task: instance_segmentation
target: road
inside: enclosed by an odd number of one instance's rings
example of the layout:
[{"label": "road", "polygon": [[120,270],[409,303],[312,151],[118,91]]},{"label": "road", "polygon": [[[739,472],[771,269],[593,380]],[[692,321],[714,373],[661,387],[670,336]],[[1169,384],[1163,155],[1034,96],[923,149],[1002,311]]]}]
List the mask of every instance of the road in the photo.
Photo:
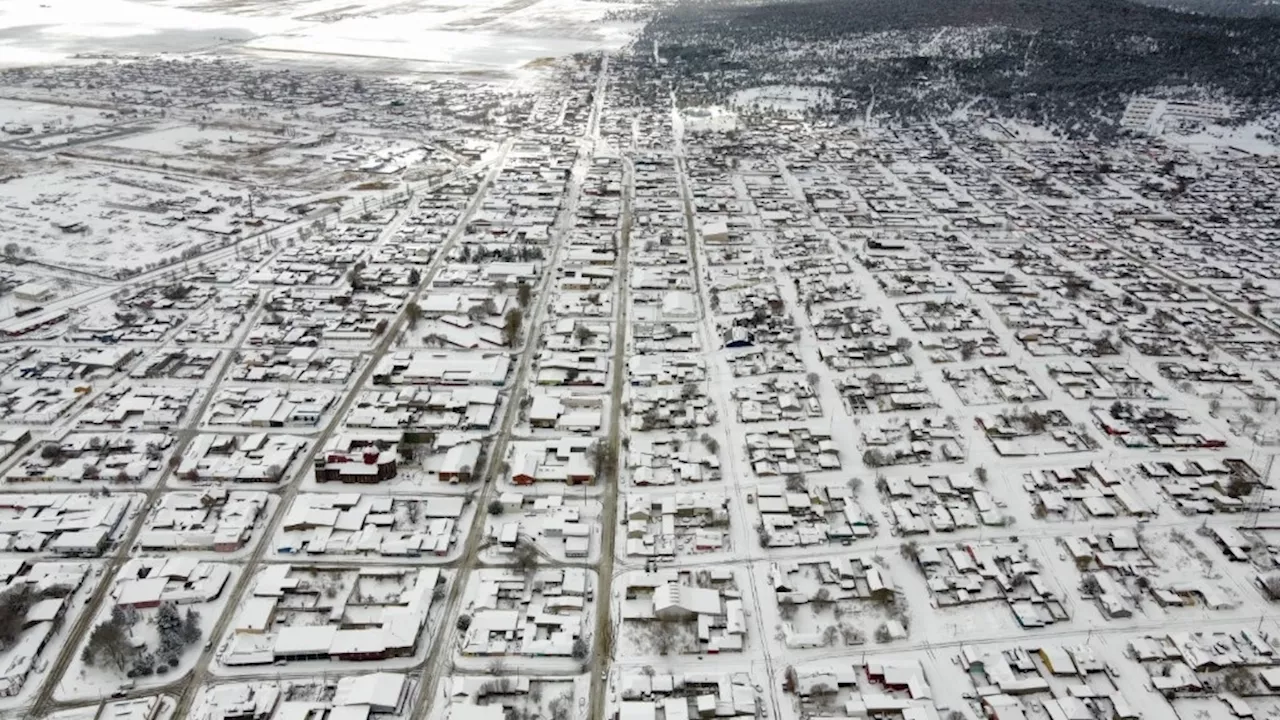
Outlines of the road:
[{"label": "road", "polygon": [[[110,595],[115,576],[123,564],[130,558],[132,548],[143,526],[147,513],[166,489],[175,465],[169,465],[163,471],[155,486],[148,491],[136,517],[122,538],[108,562],[90,599],[68,631],[67,640],[49,669],[46,677],[31,705],[31,711],[34,716],[43,716],[51,709],[55,690],[60,685],[81,641],[86,638],[93,622],[101,611],[105,601]],[[234,349],[225,353],[220,366],[212,382],[206,389],[198,405],[188,413],[184,427],[180,430],[172,449],[172,457],[180,458],[196,435],[202,419],[218,388],[263,309],[264,299],[260,297],[254,309],[240,331]]]},{"label": "road", "polygon": [[[732,486],[730,501],[736,507],[737,527],[737,551],[745,562],[747,589],[756,610],[753,614],[754,630],[760,643],[764,677],[769,680],[775,676],[775,666],[767,638],[769,633],[764,621],[756,574],[756,561],[767,559],[755,538],[743,532],[751,525],[745,519],[748,512],[744,503],[743,479],[751,477],[754,471],[740,464],[738,454],[731,448],[727,453],[727,472],[725,481]],[[706,285],[694,204],[682,141],[676,143],[675,170],[685,222],[685,232],[704,345],[709,356],[716,354],[714,349],[721,346]],[[731,377],[732,373],[720,356],[716,362],[708,362],[708,371],[711,375],[707,392],[715,394],[714,401],[724,414],[722,420],[726,427],[728,443],[738,443],[745,433],[729,409],[733,407],[726,387],[732,386],[732,382],[721,382],[720,378]],[[772,717],[782,717],[776,694],[770,693]],[[673,104],[673,119],[679,115]],[[668,565],[678,566],[680,561]]]},{"label": "road", "polygon": [[[540,349],[543,318],[552,295],[555,274],[572,228],[583,181],[598,139],[604,80],[608,66],[607,56],[602,62],[597,81],[596,101],[569,180],[570,186],[559,218],[552,232],[552,252],[546,263],[541,287],[535,294],[531,310],[525,319],[526,337],[501,425],[491,444],[482,474],[483,482],[476,500],[478,513],[483,513],[501,482],[497,472],[503,463],[528,385],[529,372]],[[463,555],[457,564],[447,597],[443,616],[446,620],[434,635],[410,716],[411,720],[424,720],[430,713],[440,685],[452,669],[452,655],[457,646],[459,630],[453,620],[460,615],[470,575],[479,565],[479,556],[483,545],[485,524],[482,515],[478,515],[466,538]]]},{"label": "road", "polygon": [[616,556],[615,542],[618,531],[619,488],[625,461],[621,445],[626,371],[626,362],[629,352],[630,306],[630,240],[634,191],[634,167],[628,157],[624,162],[624,175],[619,240],[615,263],[618,287],[614,302],[617,309],[615,318],[614,349],[611,371],[609,431],[605,441],[609,466],[603,474],[604,490],[601,521],[602,537],[600,561],[597,569],[598,583],[594,646],[589,667],[590,704],[587,718],[604,718],[607,693],[606,675],[613,657],[612,595]]},{"label": "road", "polygon": [[[1094,241],[1120,255],[1156,273],[1179,287],[1205,295],[1210,301],[1239,318],[1257,327],[1276,339],[1280,339],[1280,327],[1266,319],[1253,316],[1220,296],[1210,288],[1185,279],[1144,256],[1133,252],[1103,237],[1095,237]],[[1040,202],[973,157],[954,141],[946,131],[934,122],[930,124],[937,135],[947,144],[948,148],[967,163],[984,171],[996,182],[1025,202],[1048,215],[1060,218],[1069,222],[1071,218]],[[1057,176],[1051,169],[1037,168],[1066,187],[1072,186]],[[1197,227],[1202,232],[1206,229]]]},{"label": "road", "polygon": [[[447,256],[463,235],[467,224],[478,208],[489,187],[500,171],[511,142],[503,143],[491,168],[453,229],[421,275],[420,283],[400,309],[375,347],[362,372],[351,385],[313,445],[312,455],[323,452],[329,440],[342,425],[347,413],[373,374],[383,356],[393,349],[408,320],[408,306],[417,302],[446,263]],[[178,718],[186,717],[198,692],[208,675],[218,641],[224,636],[246,591],[251,587],[257,568],[307,475],[313,471],[310,456],[303,459],[294,475],[281,489],[280,502],[262,537],[244,563],[245,568],[229,598],[227,606],[210,636],[215,644],[205,650],[179,698],[173,717]],[[394,237],[412,211],[407,207],[383,230],[379,240],[383,242]]]},{"label": "road", "polygon": [[[394,348],[408,321],[408,305],[419,300],[444,265],[450,250],[456,246],[501,169],[514,140],[507,139],[492,157],[438,179],[411,185],[408,193],[426,192],[488,167],[489,171],[451,232],[422,274],[421,282],[391,321],[373,349],[359,375],[346,386],[348,390],[315,440],[312,452],[319,452],[333,435],[382,358]],[[218,642],[226,635],[238,605],[251,587],[255,569],[265,562],[266,549],[311,467],[310,458],[303,458],[293,476],[280,486],[280,503],[251,554],[242,561],[245,569],[227,598],[226,608],[207,637],[213,641],[189,674],[162,686],[141,688],[125,694],[125,698],[167,693],[179,697],[173,717],[184,717],[190,712],[199,689],[212,678],[210,671]],[[555,275],[548,271],[545,291],[537,295],[526,322],[528,331],[503,424],[490,451],[483,476],[489,478],[478,501],[482,507],[496,483],[496,473],[519,412],[520,398],[539,346],[541,329]],[[108,596],[115,574],[128,559],[149,508],[168,487],[172,469],[167,467],[157,484],[147,494],[129,529],[119,540],[99,583],[66,637],[79,639],[86,636]],[[180,457],[200,430],[200,422],[263,308],[261,299],[237,335],[236,342],[224,348],[226,353],[199,403],[189,414],[174,445],[174,457]],[[547,269],[558,267],[560,252],[572,227],[577,200],[598,134],[600,105],[597,101],[586,138],[582,138],[566,204],[553,233],[555,243]],[[80,643],[76,639],[60,649],[30,707],[31,716],[43,716],[54,710],[89,706],[93,701],[54,701],[53,696]],[[477,564],[484,523],[478,519],[468,536],[464,556],[453,564],[460,570],[451,590],[448,618],[454,616],[465,587],[466,572]],[[241,239],[236,243],[208,251],[183,262],[219,262],[235,255],[241,242],[273,236],[286,237],[294,228],[308,226],[314,218],[304,218],[294,223]],[[115,283],[55,301],[47,309],[70,309],[103,300],[120,289]],[[442,678],[431,670],[438,667],[442,650],[453,646],[437,638],[423,667],[427,682],[422,684],[420,712],[429,706],[428,684],[433,687]],[[127,281],[130,285],[170,280],[173,266],[143,273]],[[380,235],[379,243],[392,239],[412,210],[402,210]],[[339,220],[365,212],[357,206],[335,216]],[[601,88],[607,62],[601,66]],[[278,671],[267,676],[280,677]]]},{"label": "road", "polygon": [[[167,467],[154,487],[147,493],[140,512],[119,542],[100,579],[100,583],[67,635],[70,640],[60,651],[30,707],[32,716],[42,716],[54,709],[79,704],[55,702],[53,695],[79,644],[100,612],[119,568],[128,560],[148,510],[167,488],[173,467]],[[281,500],[265,534],[244,563],[245,568],[231,594],[224,612],[210,634],[215,646],[203,651],[192,673],[161,688],[165,692],[180,692],[175,717],[185,717],[198,689],[205,681],[217,642],[225,632],[243,595],[252,582],[254,566],[261,562],[265,550],[304,478],[312,469],[308,458],[303,458],[294,476],[281,489]],[[207,384],[199,405],[190,412],[172,450],[173,456],[180,458],[200,430],[200,423],[252,328],[263,311],[264,294],[239,332],[235,345],[226,351],[216,374]],[[447,253],[459,240],[467,222],[478,206],[486,188],[496,175],[510,146],[509,141],[501,146],[496,157],[424,185],[422,189],[429,191],[452,181],[464,173],[492,164],[492,169],[450,235],[422,274],[422,280],[410,299],[416,302],[443,265]],[[407,301],[377,344],[367,364],[318,438],[313,451],[318,452],[336,429],[382,356],[390,350],[407,320]],[[381,240],[392,238],[411,212],[406,208],[383,230]],[[130,694],[140,696],[156,693],[155,687]],[[237,250],[232,246],[217,251],[229,255]],[[83,293],[73,298],[78,302],[87,302]],[[107,287],[103,298],[119,288]],[[158,270],[139,277],[143,278],[163,272]]]},{"label": "road", "polygon": [[[597,79],[594,104],[576,156],[537,292],[524,318],[524,337],[500,425],[492,438],[474,501],[477,515],[463,540],[460,558],[443,564],[454,571],[440,615],[445,620],[422,640],[431,644],[415,669],[422,673],[409,716],[422,720],[429,716],[451,671],[460,632],[453,621],[461,614],[471,573],[482,566],[486,504],[502,487],[501,472],[537,360],[557,272],[569,242],[584,178],[598,143],[608,74],[608,58],[603,59]],[[627,366],[632,315],[629,283],[635,173],[630,157],[623,159],[623,188],[615,271],[616,283],[608,426],[603,445],[608,464],[602,473],[601,549],[591,654],[586,666],[589,693],[586,718],[605,718],[609,699],[608,670],[615,664],[613,582],[619,566],[616,546]],[[385,355],[394,351],[409,321],[408,305],[419,300],[437,277],[502,170],[514,141],[508,138],[492,159],[447,176],[448,180],[488,167],[487,173],[406,301],[395,315],[317,435],[312,453],[323,451]],[[130,555],[148,509],[168,488],[173,469],[166,468],[108,559],[100,581],[67,636],[33,702],[30,713],[39,717],[55,709],[89,706],[91,701],[59,703],[52,698],[84,637],[107,600],[113,579]],[[280,503],[251,552],[210,636],[215,646],[227,634],[237,608],[252,587],[256,569],[267,561],[268,548],[312,466],[304,457],[296,470],[279,489]],[[760,597],[757,565],[766,561],[846,557],[850,551],[839,546],[760,550],[751,537],[736,549],[745,565],[765,676],[770,683],[779,676],[761,609],[772,599]],[[708,309],[704,262],[683,149],[678,134],[673,154],[701,328],[709,356],[719,344],[713,315]],[[1069,521],[1017,529],[973,528],[946,534],[945,541],[1054,540],[1132,526],[1131,517],[1109,520]],[[173,454],[180,458],[199,432],[202,419],[264,307],[259,299],[176,437]],[[211,680],[215,649],[204,649],[191,673],[164,686],[129,693],[132,698],[166,691],[178,697],[173,718],[189,717],[200,688]],[[1215,617],[1119,625],[1112,628],[1127,633],[1241,625],[1243,611]],[[1219,305],[1279,337],[1280,333],[1269,323],[1250,316],[1214,294],[1118,246],[1112,249],[1174,282],[1209,294]],[[1205,519],[1165,515],[1145,525],[1149,529],[1239,526],[1238,516],[1218,515]],[[953,647],[972,641],[926,639],[900,642],[884,648],[892,653]],[[797,314],[805,366],[822,367],[811,325]],[[1074,462],[1119,458],[1152,459],[1157,455],[1106,448],[1072,456]],[[739,494],[731,502],[742,504],[742,479],[750,474],[730,451],[728,487]],[[1078,638],[1096,630],[1069,624],[1037,633],[1036,638]],[[895,553],[903,542],[895,536],[857,547],[858,553]],[[835,426],[852,437],[853,419],[837,402],[826,409]],[[117,291],[114,284],[57,302],[81,305]],[[401,210],[381,233],[380,242],[392,241],[412,210]],[[1041,457],[1002,461],[1000,472],[1044,465]],[[804,653],[805,661],[851,656],[849,647]],[[1047,213],[1056,214],[989,170],[994,180]],[[140,275],[129,283],[161,280],[174,274],[172,266]],[[192,259],[217,262],[237,251],[234,244]],[[693,568],[719,564],[698,557],[678,559],[671,567]],[[800,305],[795,291],[781,282],[782,295],[793,314]],[[716,402],[724,410],[732,407],[722,383],[715,383]],[[1025,633],[982,637],[982,643],[1023,640]],[[237,242],[280,233],[308,224],[306,219]],[[800,202],[804,195],[782,163],[778,166]],[[235,676],[236,681],[279,678],[279,672]],[[833,396],[831,373],[822,370],[823,396]],[[952,144],[953,152],[975,165],[981,164]],[[777,693],[771,693],[774,716],[780,714]],[[742,432],[725,416],[734,440]],[[546,564],[583,567],[590,564],[550,561]],[[739,504],[738,520],[747,517],[745,507]],[[740,534],[750,525],[736,520]],[[340,218],[363,212],[355,207]],[[313,670],[299,670],[298,675],[315,675]],[[622,664],[640,662],[629,657]]]}]

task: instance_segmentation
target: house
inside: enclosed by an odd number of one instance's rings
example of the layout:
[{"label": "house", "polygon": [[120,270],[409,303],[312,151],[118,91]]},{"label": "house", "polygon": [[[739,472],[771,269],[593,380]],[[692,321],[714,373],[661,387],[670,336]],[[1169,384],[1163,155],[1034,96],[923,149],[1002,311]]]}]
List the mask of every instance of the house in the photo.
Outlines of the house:
[{"label": "house", "polygon": [[720,220],[715,220],[703,224],[701,230],[703,241],[707,243],[727,243],[729,240],[729,235],[727,222]]},{"label": "house", "polygon": [[167,550],[231,552],[237,550],[246,543],[270,502],[268,493],[260,491],[230,491],[220,488],[211,488],[201,491],[187,491],[167,493],[149,512],[137,541],[140,548],[152,550]]},{"label": "house", "polygon": [[738,348],[749,347],[753,345],[751,335],[747,329],[740,326],[733,326],[724,333],[724,346],[727,348]]},{"label": "house", "polygon": [[41,282],[27,282],[13,289],[12,293],[15,299],[27,302],[38,303],[48,301],[56,297],[56,290],[52,284]]},{"label": "house", "polygon": [[1273,570],[1269,572],[1256,575],[1255,581],[1266,596],[1273,602],[1280,601],[1280,583],[1280,571]]},{"label": "house", "polygon": [[718,591],[711,589],[692,587],[669,582],[654,589],[653,596],[653,615],[660,619],[677,619],[686,620],[702,615],[721,615],[721,597]]},{"label": "house", "polygon": [[375,483],[389,480],[395,477],[397,470],[397,457],[395,451],[384,451],[374,447],[364,447],[348,452],[328,452],[314,459],[316,482]]},{"label": "house", "polygon": [[[348,627],[333,623],[313,625],[302,624],[260,628],[254,624],[270,617],[277,605],[285,607],[309,596],[309,588],[296,577],[291,577],[292,567],[288,565],[272,565],[258,574],[253,584],[253,606],[254,618],[247,617],[248,603],[237,620],[237,628],[222,657],[223,664],[233,666],[312,660],[334,659],[353,661],[374,661],[413,655],[422,636],[440,578],[438,570],[433,568],[360,569],[360,579],[398,578],[403,588],[400,593],[369,606],[373,611],[370,623],[362,627]],[[380,696],[378,702],[387,703],[391,698]],[[391,683],[381,683],[385,689],[391,689]]]},{"label": "house", "polygon": [[451,354],[440,352],[414,351],[402,351],[383,359],[372,376],[375,384],[403,383],[407,384],[456,385],[474,386],[479,385],[499,386],[505,381],[511,367],[510,356],[503,354]]},{"label": "house", "polygon": [[371,712],[386,713],[395,713],[402,707],[407,697],[409,687],[404,676],[399,674],[380,672],[354,677],[343,677],[339,679],[333,702],[335,707],[358,706],[367,707]]},{"label": "house", "polygon": [[532,454],[526,454],[521,457],[517,465],[513,468],[512,477],[512,481],[518,485],[530,485],[537,481],[538,473],[538,458]]},{"label": "house", "polygon": [[670,319],[688,319],[695,318],[697,314],[697,306],[695,297],[687,291],[672,291],[664,294],[662,301],[662,317]]},{"label": "house", "polygon": [[477,466],[479,460],[481,445],[477,442],[466,442],[450,448],[438,470],[438,474],[441,481],[454,483],[471,481],[475,472],[479,470]]},{"label": "house", "polygon": [[534,398],[528,414],[530,425],[536,428],[555,428],[564,410],[563,404],[558,397],[542,395]]},{"label": "house", "polygon": [[619,705],[616,720],[656,720],[657,706],[654,702],[648,701],[622,701]]},{"label": "house", "polygon": [[521,441],[513,443],[508,456],[511,469],[511,481],[518,485],[529,485],[538,482],[560,482],[570,485],[594,483],[596,472],[587,454],[597,441],[594,437],[566,437],[557,440],[535,441]]}]

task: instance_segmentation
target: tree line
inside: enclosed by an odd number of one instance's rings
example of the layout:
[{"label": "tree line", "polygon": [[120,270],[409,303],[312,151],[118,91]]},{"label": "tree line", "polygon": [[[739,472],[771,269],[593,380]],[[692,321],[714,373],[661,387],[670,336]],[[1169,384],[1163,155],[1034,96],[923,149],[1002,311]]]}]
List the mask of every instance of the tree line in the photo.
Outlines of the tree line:
[{"label": "tree line", "polygon": [[669,7],[647,26],[637,47],[657,47],[661,62],[654,63],[650,52],[636,52],[637,90],[659,103],[670,86],[685,104],[724,103],[738,90],[770,84],[825,85],[839,98],[825,111],[858,118],[872,104],[877,115],[903,119],[941,118],[961,108],[1032,121],[1076,136],[1115,134],[1128,97],[1160,88],[1193,88],[1207,95],[1235,100],[1244,115],[1260,116],[1280,107],[1280,19],[1200,16],[1121,0],[808,0],[725,5],[687,2]]}]

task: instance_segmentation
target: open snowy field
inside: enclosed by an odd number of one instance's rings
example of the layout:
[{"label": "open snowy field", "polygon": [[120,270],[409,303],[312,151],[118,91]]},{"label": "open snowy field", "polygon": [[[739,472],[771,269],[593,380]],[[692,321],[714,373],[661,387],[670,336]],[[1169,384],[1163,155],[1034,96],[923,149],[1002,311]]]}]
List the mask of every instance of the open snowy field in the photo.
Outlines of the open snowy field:
[{"label": "open snowy field", "polygon": [[[245,200],[247,190],[221,182],[153,174],[92,163],[64,160],[27,167],[27,174],[7,180],[2,186],[6,201],[0,211],[0,229],[23,257],[109,276],[119,270],[136,269],[158,261],[176,261],[184,251],[223,240],[234,228],[235,211]],[[200,210],[188,217],[186,210]]]},{"label": "open snowy field", "polygon": [[301,189],[323,190],[343,181],[343,176],[374,163],[397,169],[423,161],[427,152],[414,141],[344,135],[318,150],[303,147],[309,138],[282,137],[279,133],[272,134],[267,128],[213,126],[180,123],[122,136],[79,148],[78,157],[194,175],[232,178],[261,187]]},{"label": "open snowy field", "polygon": [[643,4],[581,0],[372,0],[354,3],[330,0],[271,2],[264,0],[110,0],[87,2],[75,0],[17,0],[0,7],[0,66],[55,62],[83,53],[139,54],[244,49],[257,52],[278,53],[295,60],[339,56],[426,62],[443,71],[509,71],[538,59],[623,46],[640,25],[630,15]]}]

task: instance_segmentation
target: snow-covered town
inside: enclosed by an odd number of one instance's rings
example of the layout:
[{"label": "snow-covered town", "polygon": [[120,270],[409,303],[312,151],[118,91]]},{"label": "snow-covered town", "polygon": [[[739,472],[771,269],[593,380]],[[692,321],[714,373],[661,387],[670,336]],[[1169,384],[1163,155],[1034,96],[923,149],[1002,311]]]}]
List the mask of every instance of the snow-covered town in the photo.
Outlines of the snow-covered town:
[{"label": "snow-covered town", "polygon": [[[778,7],[829,8],[829,0],[459,2],[111,0],[72,23],[66,0],[0,2],[0,717],[78,720],[1166,720],[1280,719],[1280,124],[1253,98],[1185,86],[1141,86],[1094,113],[1089,127],[1012,117],[982,97],[938,117],[911,117],[883,75],[801,80],[784,73],[828,52],[901,66],[892,79],[926,98],[956,79],[939,68],[998,37],[975,18],[888,21],[887,29],[799,45],[755,24]],[[751,27],[762,46],[709,46],[725,23]],[[1031,74],[1050,31],[1016,50]],[[754,75],[763,47],[774,48],[780,71]]]}]

